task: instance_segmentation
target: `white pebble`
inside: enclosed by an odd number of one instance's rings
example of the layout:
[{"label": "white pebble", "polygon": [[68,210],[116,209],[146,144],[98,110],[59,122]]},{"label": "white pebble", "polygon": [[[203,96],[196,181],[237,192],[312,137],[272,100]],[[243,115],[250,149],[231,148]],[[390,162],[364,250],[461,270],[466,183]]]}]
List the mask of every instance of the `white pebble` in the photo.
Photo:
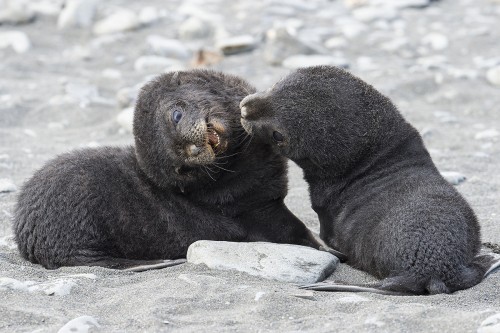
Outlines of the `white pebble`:
[{"label": "white pebble", "polygon": [[93,29],[93,34],[99,35],[115,33],[133,30],[139,27],[140,25],[139,19],[134,11],[126,9],[120,9],[119,11],[95,23]]},{"label": "white pebble", "polygon": [[123,110],[117,115],[116,119],[120,126],[128,132],[131,133],[133,132],[133,125],[134,109],[135,108],[131,107]]},{"label": "white pebble", "polygon": [[499,136],[500,134],[496,129],[487,129],[489,130],[482,131],[476,134],[475,137],[476,140],[486,140],[495,138]]},{"label": "white pebble", "polygon": [[59,15],[57,25],[59,29],[64,29],[74,27],[85,28],[91,26],[95,16],[97,4],[97,0],[67,0],[64,8]]},{"label": "white pebble", "polygon": [[486,78],[491,84],[496,86],[500,86],[500,66],[495,67],[491,68],[486,72]]},{"label": "white pebble", "polygon": [[233,54],[243,52],[251,50],[256,46],[256,41],[254,37],[250,35],[243,35],[239,36],[236,36],[217,40],[216,47],[226,55]]},{"label": "white pebble", "polygon": [[258,292],[257,292],[254,299],[255,301],[259,301],[265,293],[265,292],[260,291]]},{"label": "white pebble", "polygon": [[490,316],[481,322],[481,323],[478,329],[477,328],[477,333],[496,333],[500,332],[500,313],[497,313],[497,314]]},{"label": "white pebble", "polygon": [[81,316],[73,319],[68,322],[62,327],[58,331],[57,333],[88,333],[91,328],[95,327],[99,328],[100,326],[95,318],[87,315]]},{"label": "white pebble", "polygon": [[178,31],[180,38],[188,40],[196,39],[200,39],[208,37],[212,32],[212,28],[209,23],[197,17],[190,17],[180,25]]},{"label": "white pebble", "polygon": [[332,49],[339,48],[343,48],[347,46],[347,40],[341,37],[332,37],[325,42],[325,46],[328,48]]},{"label": "white pebble", "polygon": [[434,50],[438,51],[446,49],[448,46],[449,42],[447,37],[441,33],[431,32],[422,38],[422,43],[427,46],[431,47]]},{"label": "white pebble", "polygon": [[398,16],[397,10],[390,6],[367,6],[369,7],[364,7],[353,10],[352,14],[354,18],[360,21],[365,22],[370,22],[376,20],[392,20]]},{"label": "white pebble", "polygon": [[147,44],[154,54],[166,57],[170,57],[182,59],[186,59],[190,57],[191,53],[187,47],[183,43],[178,40],[174,39],[168,39],[163,37],[159,35],[149,35],[146,39]]},{"label": "white pebble", "polygon": [[443,177],[449,183],[453,185],[458,185],[463,182],[467,179],[464,175],[458,172],[450,171],[443,171],[441,172],[440,172]]},{"label": "white pebble", "polygon": [[139,13],[139,20],[141,24],[145,25],[149,25],[153,24],[157,22],[161,19],[161,17],[157,8],[151,6],[147,6],[143,8],[142,8]]},{"label": "white pebble", "polygon": [[24,129],[23,132],[26,135],[32,137],[37,137],[37,136],[36,132],[30,129]]},{"label": "white pebble", "polygon": [[107,68],[103,70],[102,69],[101,76],[105,78],[115,80],[120,79],[122,78],[122,74],[119,70],[111,68]]},{"label": "white pebble", "polygon": [[32,9],[28,6],[28,2],[19,0],[7,0],[6,3],[0,0],[0,24],[19,24],[28,23],[34,20],[35,14]]},{"label": "white pebble", "polygon": [[0,32],[0,49],[10,47],[17,53],[21,54],[27,52],[31,47],[31,43],[29,38],[24,32],[20,31],[7,31],[3,32]]}]

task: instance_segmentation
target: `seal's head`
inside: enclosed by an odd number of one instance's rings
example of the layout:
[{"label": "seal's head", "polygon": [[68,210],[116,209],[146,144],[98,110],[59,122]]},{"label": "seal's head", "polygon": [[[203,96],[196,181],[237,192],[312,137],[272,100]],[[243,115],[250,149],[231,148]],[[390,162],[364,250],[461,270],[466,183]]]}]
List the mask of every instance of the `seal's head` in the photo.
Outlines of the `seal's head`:
[{"label": "seal's head", "polygon": [[373,146],[379,144],[381,124],[391,117],[384,117],[384,113],[397,113],[390,101],[372,87],[342,69],[331,66],[317,66],[296,70],[284,78],[267,91],[255,93],[244,98],[240,103],[242,127],[255,139],[273,146],[276,151],[296,162],[304,168],[311,165],[324,169],[334,166],[337,170],[349,168],[354,163]]},{"label": "seal's head", "polygon": [[139,95],[134,114],[134,133],[136,145],[136,153],[141,169],[158,185],[163,187],[172,185],[182,187],[194,182],[201,183],[216,180],[223,169],[210,167],[224,159],[224,163],[228,163],[228,157],[240,149],[246,136],[239,122],[240,115],[238,105],[239,101],[246,95],[256,90],[238,77],[207,70],[192,70],[188,71],[173,72],[161,75],[143,87]]}]

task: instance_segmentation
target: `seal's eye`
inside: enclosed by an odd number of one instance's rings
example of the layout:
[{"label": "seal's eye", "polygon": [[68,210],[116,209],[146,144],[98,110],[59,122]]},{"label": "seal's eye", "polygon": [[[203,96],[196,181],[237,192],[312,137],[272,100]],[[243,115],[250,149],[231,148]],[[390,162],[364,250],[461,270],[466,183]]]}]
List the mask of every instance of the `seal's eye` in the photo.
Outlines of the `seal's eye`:
[{"label": "seal's eye", "polygon": [[275,131],[272,133],[273,139],[277,142],[282,142],[284,139],[284,135],[277,131]]},{"label": "seal's eye", "polygon": [[179,121],[180,121],[182,117],[182,113],[179,109],[175,109],[172,113],[172,119],[175,124],[179,123]]}]

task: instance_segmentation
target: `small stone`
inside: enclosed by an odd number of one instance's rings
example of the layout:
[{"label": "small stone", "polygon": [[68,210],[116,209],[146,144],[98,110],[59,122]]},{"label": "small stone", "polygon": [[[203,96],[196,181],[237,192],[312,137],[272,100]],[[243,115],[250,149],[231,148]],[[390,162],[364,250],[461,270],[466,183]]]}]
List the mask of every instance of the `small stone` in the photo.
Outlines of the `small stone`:
[{"label": "small stone", "polygon": [[497,314],[490,316],[481,322],[481,323],[478,329],[477,328],[477,333],[496,333],[500,332],[500,313],[497,313]]},{"label": "small stone", "polygon": [[426,69],[432,69],[445,67],[448,61],[446,57],[442,55],[433,55],[435,56],[421,57],[416,60],[417,63]]},{"label": "small stone", "polygon": [[26,1],[16,0],[7,0],[2,7],[2,2],[0,2],[0,24],[23,24],[31,22],[35,19],[35,14],[33,10],[28,6],[30,4]]},{"label": "small stone", "polygon": [[265,293],[265,292],[260,291],[258,292],[257,292],[254,299],[255,301],[259,301]]},{"label": "small stone", "polygon": [[443,50],[447,48],[449,43],[448,38],[444,35],[439,33],[433,32],[431,32],[422,38],[422,43],[427,46],[431,47],[434,50],[439,51]]},{"label": "small stone", "polygon": [[159,11],[157,8],[151,6],[147,6],[143,8],[142,8],[139,13],[139,20],[142,25],[151,25],[159,21],[161,18]]},{"label": "small stone", "polygon": [[0,32],[0,49],[10,47],[17,53],[21,54],[27,52],[31,47],[31,43],[29,38],[24,32],[20,31],[7,31],[3,32]]},{"label": "small stone", "polygon": [[57,333],[86,333],[90,330],[94,331],[93,328],[95,327],[99,328],[100,326],[95,318],[85,315],[73,319],[68,322],[62,327],[59,329]]},{"label": "small stone", "polygon": [[486,78],[490,84],[497,86],[500,86],[500,66],[498,66],[496,67],[490,68],[486,73]]},{"label": "small stone", "polygon": [[397,10],[390,6],[368,6],[353,10],[352,13],[353,17],[360,21],[365,22],[371,22],[377,20],[390,20],[395,19],[398,15]]},{"label": "small stone", "polygon": [[374,63],[372,58],[364,56],[360,56],[362,57],[358,57],[356,61],[358,70],[363,71],[368,71],[377,70],[379,67]]},{"label": "small stone", "polygon": [[314,292],[309,290],[298,290],[291,294],[291,296],[304,299],[312,300],[316,299],[314,297]]},{"label": "small stone", "polygon": [[17,187],[11,180],[4,178],[0,178],[0,193],[4,193],[13,192],[17,191]]},{"label": "small stone", "polygon": [[496,129],[487,129],[489,130],[482,131],[478,133],[476,133],[475,138],[477,140],[488,140],[493,139],[499,136],[500,134]]},{"label": "small stone", "polygon": [[453,185],[458,185],[463,182],[467,179],[464,175],[458,172],[450,171],[443,171],[441,172],[440,172],[443,177],[449,183]]},{"label": "small stone", "polygon": [[76,45],[68,49],[63,50],[62,54],[63,58],[70,60],[68,61],[73,61],[90,60],[92,57],[93,52],[92,51],[89,47],[80,45]]},{"label": "small stone", "polygon": [[242,36],[237,36],[221,39],[217,41],[216,46],[224,55],[230,55],[249,51],[253,49],[256,45],[256,41],[254,37],[250,35],[240,35]]},{"label": "small stone", "polygon": [[203,20],[197,17],[191,17],[181,23],[178,29],[179,36],[181,39],[188,40],[202,39],[210,36],[212,32],[212,28],[210,24]]},{"label": "small stone", "polygon": [[269,29],[266,33],[266,40],[264,48],[264,58],[266,62],[272,65],[280,65],[286,57],[298,54],[313,54],[318,53],[319,50],[317,50],[311,46],[300,40],[295,36],[290,33],[288,28],[282,26]]},{"label": "small stone", "polygon": [[181,42],[175,39],[168,39],[158,35],[149,35],[146,39],[147,45],[152,51],[155,55],[180,59],[185,59],[190,58],[191,54],[190,50]]},{"label": "small stone", "polygon": [[91,26],[96,12],[97,4],[97,0],[67,0],[64,8],[59,15],[57,25],[59,29],[63,29],[75,27],[80,28],[85,28]]},{"label": "small stone", "polygon": [[312,283],[323,280],[334,271],[339,261],[336,257],[327,252],[319,251],[312,248],[296,245],[255,242],[248,243],[240,242],[207,241],[202,240],[194,243],[188,248],[187,259],[189,263],[198,264],[204,264],[213,269],[234,270],[269,279],[294,283]]},{"label": "small stone", "polygon": [[432,114],[438,119],[440,123],[457,123],[458,121],[458,119],[450,113],[445,111],[436,111]]},{"label": "small stone", "polygon": [[140,26],[140,22],[135,12],[131,10],[125,9],[120,9],[119,11],[95,23],[93,29],[93,33],[97,35],[109,34],[127,31],[136,29]]},{"label": "small stone", "polygon": [[171,68],[177,68],[182,69],[182,64],[179,60],[175,59],[158,56],[152,56],[142,56],[136,59],[134,63],[134,69],[137,71],[154,71],[152,72],[164,71]]},{"label": "small stone", "polygon": [[381,43],[380,46],[381,49],[386,51],[393,52],[398,50],[409,44],[408,39],[407,37],[398,37],[391,40]]},{"label": "small stone", "polygon": [[296,55],[286,58],[283,62],[283,67],[290,69],[297,69],[303,67],[315,66],[322,65],[331,65],[346,68],[350,67],[348,61],[344,58],[325,55]]},{"label": "small stone", "polygon": [[65,91],[68,96],[73,99],[77,101],[81,107],[86,107],[92,102],[96,101],[100,98],[97,86],[91,84],[80,82],[68,82],[65,86]]},{"label": "small stone", "polygon": [[36,14],[48,16],[55,16],[59,15],[62,9],[62,2],[58,1],[46,0],[43,0],[39,1],[30,3],[30,7],[35,13]]},{"label": "small stone", "polygon": [[326,40],[324,45],[328,48],[330,49],[345,48],[348,44],[346,39],[341,37],[333,37],[327,40]]},{"label": "small stone", "polygon": [[134,109],[135,108],[131,107],[123,110],[118,114],[116,119],[119,124],[126,132],[131,133],[133,132],[133,125]]},{"label": "small stone", "polygon": [[101,74],[103,78],[114,80],[117,80],[122,78],[122,74],[119,70],[111,68],[107,68],[103,70],[102,70]]},{"label": "small stone", "polygon": [[392,0],[392,5],[398,8],[424,8],[430,5],[433,0]]}]

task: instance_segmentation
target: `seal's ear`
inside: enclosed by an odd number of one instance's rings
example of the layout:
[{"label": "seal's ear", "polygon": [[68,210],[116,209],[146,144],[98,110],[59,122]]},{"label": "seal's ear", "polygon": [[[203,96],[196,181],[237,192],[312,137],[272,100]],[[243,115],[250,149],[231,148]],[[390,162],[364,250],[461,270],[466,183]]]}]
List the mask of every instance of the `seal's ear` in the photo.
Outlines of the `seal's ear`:
[{"label": "seal's ear", "polygon": [[172,76],[171,80],[171,84],[176,85],[181,85],[180,76],[179,72],[177,70]]},{"label": "seal's ear", "polygon": [[271,109],[269,106],[269,102],[267,98],[268,96],[264,93],[259,92],[251,95],[246,96],[240,103],[241,117],[248,120],[257,119],[262,116],[266,115],[270,116]]}]

